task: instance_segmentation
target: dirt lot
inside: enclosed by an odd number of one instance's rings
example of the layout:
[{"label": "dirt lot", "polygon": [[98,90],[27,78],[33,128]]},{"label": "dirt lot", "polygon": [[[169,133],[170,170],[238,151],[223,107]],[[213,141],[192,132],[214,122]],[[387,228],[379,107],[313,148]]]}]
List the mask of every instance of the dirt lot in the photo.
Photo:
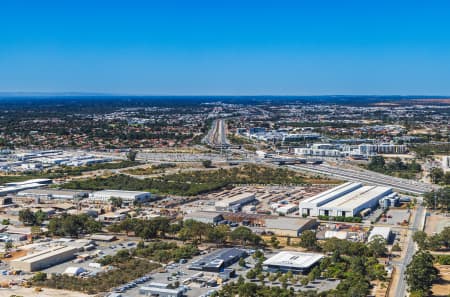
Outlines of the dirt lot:
[{"label": "dirt lot", "polygon": [[51,289],[43,288],[41,292],[36,292],[34,288],[26,288],[19,287],[15,288],[5,289],[0,289],[0,297],[10,297],[11,295],[15,295],[27,297],[58,297],[62,296],[67,297],[81,297],[94,296],[92,295],[88,295],[78,292]]},{"label": "dirt lot", "polygon": [[430,235],[436,232],[437,233],[441,232],[446,226],[450,226],[450,217],[441,214],[431,213],[431,215],[427,217],[426,221],[425,232]]},{"label": "dirt lot", "polygon": [[444,297],[448,296],[448,295],[450,291],[450,265],[436,265],[435,267],[438,269],[440,274],[441,278],[439,282],[433,285],[432,289],[433,293],[433,296]]}]

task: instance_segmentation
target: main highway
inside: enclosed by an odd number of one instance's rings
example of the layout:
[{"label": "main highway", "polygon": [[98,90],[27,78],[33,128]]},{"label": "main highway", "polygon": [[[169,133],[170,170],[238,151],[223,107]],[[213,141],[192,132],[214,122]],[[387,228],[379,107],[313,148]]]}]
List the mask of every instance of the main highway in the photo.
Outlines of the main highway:
[{"label": "main highway", "polygon": [[228,147],[230,144],[226,136],[226,127],[225,120],[221,119],[219,119],[214,121],[211,128],[208,133],[204,139],[204,142],[212,146],[219,147]]},{"label": "main highway", "polygon": [[433,185],[416,181],[393,177],[371,171],[358,168],[346,168],[334,166],[326,164],[319,165],[303,164],[287,166],[291,169],[298,171],[303,171],[325,175],[335,178],[345,180],[365,183],[374,185],[391,187],[398,191],[418,195],[422,195],[435,189]]}]

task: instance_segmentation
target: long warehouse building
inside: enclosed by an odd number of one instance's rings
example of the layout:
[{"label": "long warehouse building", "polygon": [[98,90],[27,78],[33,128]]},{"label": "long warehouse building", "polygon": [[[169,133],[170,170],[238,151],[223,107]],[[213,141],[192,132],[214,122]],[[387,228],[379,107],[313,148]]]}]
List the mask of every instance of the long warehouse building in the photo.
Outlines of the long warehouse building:
[{"label": "long warehouse building", "polygon": [[30,272],[41,270],[64,262],[74,258],[75,254],[79,249],[76,247],[62,246],[58,246],[18,258],[9,262],[12,269],[25,271]]},{"label": "long warehouse building", "polygon": [[312,197],[304,200],[299,203],[300,214],[310,216],[335,216],[352,217],[357,215],[364,209],[377,207],[380,199],[387,196],[393,192],[392,188],[375,186],[364,186],[360,183],[353,183],[349,182],[341,185]]},{"label": "long warehouse building", "polygon": [[319,215],[329,216],[333,216],[352,217],[358,215],[363,209],[370,208],[374,208],[378,205],[378,201],[382,198],[392,193],[392,188],[387,187],[369,186],[364,186],[343,196],[332,201],[320,207],[319,208]]},{"label": "long warehouse building", "polygon": [[299,204],[300,214],[310,216],[319,216],[318,208],[336,199],[361,187],[362,187],[362,183],[356,183],[348,182],[338,186],[321,193],[314,196],[301,201]]}]

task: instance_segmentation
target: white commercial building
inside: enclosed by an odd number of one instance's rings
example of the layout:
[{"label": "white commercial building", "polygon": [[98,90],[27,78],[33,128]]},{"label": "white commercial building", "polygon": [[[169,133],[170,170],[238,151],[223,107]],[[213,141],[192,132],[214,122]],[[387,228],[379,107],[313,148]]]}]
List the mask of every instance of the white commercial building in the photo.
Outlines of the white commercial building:
[{"label": "white commercial building", "polygon": [[291,271],[294,273],[306,273],[324,257],[324,255],[316,253],[310,253],[287,251],[283,251],[271,257],[263,262],[263,268],[268,271],[275,272],[279,271],[284,272]]},{"label": "white commercial building", "polygon": [[351,217],[355,216],[364,209],[369,208],[374,208],[378,205],[378,201],[382,198],[392,193],[392,188],[387,187],[371,186],[364,186],[357,189],[330,202],[319,207],[319,215],[328,216],[334,216]]},{"label": "white commercial building", "polygon": [[323,205],[333,200],[353,191],[363,186],[361,183],[354,183],[348,182],[338,186],[321,193],[312,197],[302,200],[299,204],[300,214],[310,216],[319,216],[318,208]]},{"label": "white commercial building", "polygon": [[221,211],[226,211],[233,207],[239,207],[243,205],[247,204],[255,200],[255,193],[245,192],[240,194],[225,198],[219,201],[215,202],[215,206],[216,210]]},{"label": "white commercial building", "polygon": [[381,144],[363,144],[359,145],[359,150],[361,154],[365,155],[386,154],[403,154],[408,152],[407,146],[405,145],[398,145],[387,143],[383,143]]},{"label": "white commercial building", "polygon": [[112,198],[120,198],[125,204],[131,203],[135,201],[140,202],[144,202],[150,200],[152,197],[151,193],[147,192],[132,191],[116,190],[104,190],[91,193],[89,197],[90,200],[102,202],[108,202]]},{"label": "white commercial building", "polygon": [[372,241],[375,238],[373,237],[379,236],[383,238],[387,242],[389,242],[391,237],[391,228],[389,227],[374,227],[371,231],[368,238],[368,242]]},{"label": "white commercial building", "polygon": [[443,156],[442,161],[442,168],[444,172],[450,171],[450,156]]},{"label": "white commercial building", "polygon": [[326,148],[318,148],[313,147],[309,148],[294,148],[294,154],[304,156],[326,157],[341,157],[345,154],[341,151],[336,149]]}]

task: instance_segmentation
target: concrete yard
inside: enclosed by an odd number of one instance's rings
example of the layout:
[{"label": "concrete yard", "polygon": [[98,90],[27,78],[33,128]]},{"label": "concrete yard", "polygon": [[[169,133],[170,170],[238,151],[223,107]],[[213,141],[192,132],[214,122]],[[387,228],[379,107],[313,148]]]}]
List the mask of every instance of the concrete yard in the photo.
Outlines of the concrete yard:
[{"label": "concrete yard", "polygon": [[14,287],[12,288],[4,289],[0,289],[0,297],[9,297],[12,295],[24,296],[29,297],[58,297],[62,296],[67,297],[86,297],[94,295],[89,295],[78,292],[62,290],[43,288],[41,292],[36,292],[34,288]]}]

